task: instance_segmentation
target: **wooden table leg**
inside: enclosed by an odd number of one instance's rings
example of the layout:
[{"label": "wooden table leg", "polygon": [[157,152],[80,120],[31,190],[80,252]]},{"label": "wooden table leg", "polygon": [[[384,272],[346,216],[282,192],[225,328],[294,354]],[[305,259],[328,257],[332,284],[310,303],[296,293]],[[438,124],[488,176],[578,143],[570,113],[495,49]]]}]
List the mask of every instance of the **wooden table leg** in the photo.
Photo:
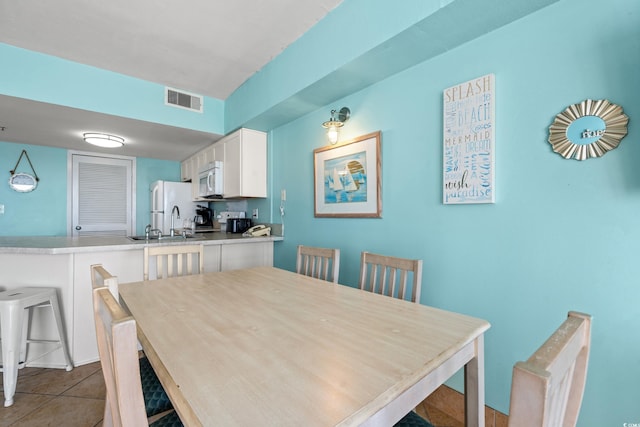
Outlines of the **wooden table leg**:
[{"label": "wooden table leg", "polygon": [[483,335],[480,335],[475,341],[475,352],[476,356],[465,365],[464,373],[465,377],[465,425],[468,427],[485,427],[484,405],[484,348]]}]

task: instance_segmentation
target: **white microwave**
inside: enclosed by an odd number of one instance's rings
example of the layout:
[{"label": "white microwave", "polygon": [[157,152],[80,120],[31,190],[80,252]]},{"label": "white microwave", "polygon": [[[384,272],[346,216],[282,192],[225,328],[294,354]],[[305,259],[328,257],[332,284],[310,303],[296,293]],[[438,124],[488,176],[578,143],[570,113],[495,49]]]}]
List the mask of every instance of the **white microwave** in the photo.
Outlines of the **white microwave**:
[{"label": "white microwave", "polygon": [[223,198],[223,162],[219,161],[214,161],[204,166],[199,172],[199,197],[206,198]]}]

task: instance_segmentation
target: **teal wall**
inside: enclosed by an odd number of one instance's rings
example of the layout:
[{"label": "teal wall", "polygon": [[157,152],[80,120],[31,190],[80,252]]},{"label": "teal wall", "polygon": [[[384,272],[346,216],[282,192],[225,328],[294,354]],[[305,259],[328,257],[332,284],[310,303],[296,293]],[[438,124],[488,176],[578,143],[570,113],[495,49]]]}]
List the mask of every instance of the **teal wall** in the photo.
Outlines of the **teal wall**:
[{"label": "teal wall", "polygon": [[[41,146],[9,143],[0,141],[0,172],[6,172],[6,181],[10,176],[9,171],[13,170],[22,150],[26,150],[40,180],[36,189],[28,193],[18,193],[10,189],[8,185],[0,185],[0,204],[5,204],[5,214],[0,216],[0,236],[67,236],[67,164],[68,150]],[[158,180],[180,181],[180,162],[143,158],[136,158],[136,233],[141,234],[150,217],[150,197],[149,190],[151,182]],[[27,162],[23,157],[17,172],[31,172]]]},{"label": "teal wall", "polygon": [[[409,1],[396,8],[381,0],[346,0],[308,33],[248,81],[219,107],[217,116],[199,124],[145,109],[162,87],[1,45],[0,54],[13,60],[0,69],[0,93],[219,133],[254,124],[269,133],[269,193],[275,197],[248,202],[248,208],[260,207],[260,222],[279,221],[279,190],[287,189],[284,241],[275,245],[275,266],[294,269],[295,248],[299,244],[341,248],[341,283],[355,287],[361,250],[424,260],[422,303],[486,318],[493,325],[486,335],[486,403],[503,412],[508,411],[511,368],[516,361],[526,359],[562,321],[570,309],[594,314],[591,361],[579,426],[620,426],[640,422],[640,340],[627,339],[640,329],[640,229],[635,216],[640,208],[640,158],[636,118],[640,117],[640,3],[637,0],[499,0]],[[487,205],[442,206],[442,91],[448,87],[488,73],[496,74],[496,203]],[[351,107],[352,117],[343,129],[343,140],[379,130],[382,132],[383,219],[313,218],[313,150],[326,145],[321,125],[332,108]],[[27,148],[43,181],[34,194],[18,195],[0,186],[0,201],[8,212],[0,217],[0,235],[65,235],[66,151],[33,146]],[[629,133],[618,148],[602,157],[581,162],[566,160],[553,152],[545,139],[555,115],[569,105],[588,99],[607,99],[621,106],[630,118]],[[144,193],[153,179],[178,179],[178,163],[138,159],[138,230],[143,226],[149,200]],[[50,72],[35,70],[37,79],[48,79],[72,90],[71,95],[46,87],[31,86],[32,78],[21,66],[35,61],[36,65],[51,65]],[[96,94],[108,95],[124,79],[130,92],[141,93],[142,105],[120,105],[116,96],[91,98]],[[24,146],[0,142],[0,166],[9,171]],[[335,40],[341,49],[334,57],[319,49]],[[105,82],[105,94],[86,81]],[[462,391],[459,375],[448,383]],[[72,71],[78,87],[64,77]]]},{"label": "teal wall", "polygon": [[224,101],[209,97],[203,97],[203,113],[199,114],[165,105],[164,98],[164,85],[157,84],[65,60],[48,55],[41,54],[0,43],[0,56],[3,60],[0,69],[0,93],[11,96],[136,119],[219,134],[224,134]]},{"label": "teal wall", "polygon": [[[640,331],[640,262],[640,229],[636,215],[640,209],[639,134],[635,121],[640,115],[640,3],[630,0],[564,0],[360,91],[351,94],[272,131],[272,192],[277,198],[282,188],[287,189],[284,242],[276,246],[275,265],[293,270],[296,244],[341,248],[341,283],[356,286],[360,251],[424,259],[423,303],[488,319],[492,325],[486,336],[486,404],[507,413],[513,363],[527,358],[563,320],[569,309],[593,314],[593,348],[579,426],[617,426],[640,421],[640,340],[628,338]],[[496,204],[449,206],[442,205],[442,89],[488,73],[496,75]],[[334,219],[313,217],[313,150],[326,144],[321,126],[331,108],[350,107],[353,115],[344,128],[344,139],[382,130],[383,219]],[[601,158],[582,162],[566,160],[553,152],[546,141],[548,128],[557,113],[587,98],[606,99],[622,106],[630,118],[629,133],[618,148]],[[459,376],[449,383],[462,391]],[[278,217],[276,200],[272,216]]]},{"label": "teal wall", "polygon": [[[0,236],[18,236],[29,235],[62,236],[67,234],[67,166],[67,151],[56,148],[0,142],[0,203],[5,205],[5,214],[0,216]],[[8,182],[10,175],[10,171],[14,169],[23,149],[27,152],[39,179],[36,189],[28,193],[19,193],[10,189]],[[32,173],[27,160],[23,157],[16,172]]]}]

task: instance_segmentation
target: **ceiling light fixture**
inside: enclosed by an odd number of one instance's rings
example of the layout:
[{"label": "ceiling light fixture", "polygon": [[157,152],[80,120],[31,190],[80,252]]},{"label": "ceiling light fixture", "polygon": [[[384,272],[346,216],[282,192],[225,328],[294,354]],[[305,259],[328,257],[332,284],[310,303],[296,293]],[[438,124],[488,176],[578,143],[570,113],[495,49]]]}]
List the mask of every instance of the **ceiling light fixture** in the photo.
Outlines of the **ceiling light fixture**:
[{"label": "ceiling light fixture", "polygon": [[93,145],[106,148],[118,148],[124,146],[124,138],[118,136],[100,133],[84,133],[83,136],[84,141]]},{"label": "ceiling light fixture", "polygon": [[339,111],[335,110],[331,110],[331,118],[323,123],[322,126],[327,129],[327,138],[331,144],[336,144],[338,141],[339,133],[339,129],[344,126],[344,122],[348,120],[350,116],[350,109],[346,107],[342,107]]}]

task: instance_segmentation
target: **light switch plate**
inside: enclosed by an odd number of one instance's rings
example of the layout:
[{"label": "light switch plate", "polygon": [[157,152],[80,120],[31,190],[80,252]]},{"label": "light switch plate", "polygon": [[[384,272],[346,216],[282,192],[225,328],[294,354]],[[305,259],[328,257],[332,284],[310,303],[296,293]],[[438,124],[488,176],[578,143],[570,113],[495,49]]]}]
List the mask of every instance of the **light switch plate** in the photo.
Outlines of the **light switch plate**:
[{"label": "light switch plate", "polygon": [[3,215],[5,211],[5,207],[4,204],[0,204],[0,215]]}]

